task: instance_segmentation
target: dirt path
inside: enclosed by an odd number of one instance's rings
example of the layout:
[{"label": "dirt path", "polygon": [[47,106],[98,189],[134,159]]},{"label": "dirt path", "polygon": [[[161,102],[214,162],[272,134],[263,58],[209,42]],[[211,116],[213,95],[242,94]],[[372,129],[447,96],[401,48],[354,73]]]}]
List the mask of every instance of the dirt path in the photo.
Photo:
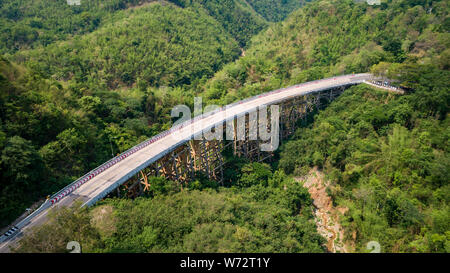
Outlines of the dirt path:
[{"label": "dirt path", "polygon": [[313,168],[306,177],[296,178],[296,180],[305,182],[303,186],[307,188],[313,200],[313,204],[315,208],[314,212],[316,217],[317,229],[319,233],[327,240],[327,250],[334,253],[339,252],[344,253],[349,251],[349,247],[343,242],[344,235],[344,231],[339,222],[339,216],[343,214],[348,210],[347,208],[333,207],[332,198],[326,193],[327,181],[325,181],[324,174],[320,172],[317,168]]}]

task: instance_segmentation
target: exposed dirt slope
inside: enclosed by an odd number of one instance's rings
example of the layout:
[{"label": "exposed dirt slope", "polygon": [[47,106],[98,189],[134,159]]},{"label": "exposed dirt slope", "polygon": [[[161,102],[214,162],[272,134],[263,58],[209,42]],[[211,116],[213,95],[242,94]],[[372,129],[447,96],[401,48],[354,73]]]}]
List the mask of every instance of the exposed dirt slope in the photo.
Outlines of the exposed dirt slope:
[{"label": "exposed dirt slope", "polygon": [[344,213],[349,209],[338,207],[333,207],[332,198],[325,192],[329,181],[325,181],[324,174],[315,168],[310,171],[308,175],[304,177],[296,178],[298,181],[302,181],[304,187],[306,187],[311,195],[315,209],[314,213],[316,217],[317,229],[320,234],[327,239],[327,247],[328,251],[333,253],[340,252],[342,253],[349,252],[349,246],[343,242],[344,235],[344,231],[339,222],[339,216]]}]

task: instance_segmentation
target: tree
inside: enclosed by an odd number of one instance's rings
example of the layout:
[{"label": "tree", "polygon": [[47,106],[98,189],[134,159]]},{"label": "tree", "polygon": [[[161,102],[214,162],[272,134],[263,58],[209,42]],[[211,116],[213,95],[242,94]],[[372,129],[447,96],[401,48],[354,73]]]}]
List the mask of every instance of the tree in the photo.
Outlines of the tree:
[{"label": "tree", "polygon": [[48,216],[48,221],[44,224],[35,228],[31,233],[21,240],[18,247],[14,249],[14,252],[27,253],[68,253],[67,244],[72,241],[80,243],[82,253],[83,252],[89,252],[101,246],[99,231],[91,225],[91,218],[87,210],[80,209],[78,206],[74,208],[64,208],[54,209]]},{"label": "tree", "polygon": [[4,186],[12,186],[25,191],[30,195],[34,189],[38,188],[41,184],[44,168],[42,159],[31,142],[18,136],[15,136],[8,139],[1,155],[1,159],[0,163],[2,167],[2,174]]},{"label": "tree", "polygon": [[262,163],[250,163],[245,165],[241,169],[241,175],[238,182],[237,181],[237,186],[242,187],[248,187],[256,185],[261,185],[266,186],[268,185],[268,181],[272,176],[271,168],[268,164]]}]

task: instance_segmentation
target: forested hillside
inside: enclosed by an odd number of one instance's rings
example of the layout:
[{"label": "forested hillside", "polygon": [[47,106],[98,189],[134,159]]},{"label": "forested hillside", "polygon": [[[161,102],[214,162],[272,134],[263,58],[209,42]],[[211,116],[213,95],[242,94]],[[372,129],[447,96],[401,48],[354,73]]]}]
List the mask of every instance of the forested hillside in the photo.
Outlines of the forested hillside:
[{"label": "forested hillside", "polygon": [[117,154],[171,126],[170,113],[171,107],[178,104],[192,104],[192,97],[197,89],[225,64],[237,58],[241,52],[239,48],[268,23],[244,1],[182,1],[84,0],[80,6],[68,6],[66,0],[50,1],[8,0],[0,2],[0,52],[5,53],[0,59],[0,168],[1,172],[0,203],[0,226],[8,224],[21,213],[34,201],[56,191],[64,185]]},{"label": "forested hillside", "polygon": [[110,199],[90,211],[84,210],[80,211],[62,210],[56,212],[49,223],[41,227],[32,235],[23,240],[17,252],[64,252],[67,239],[80,241],[84,252],[251,252],[324,252],[324,239],[316,232],[312,214],[311,200],[308,191],[297,183],[280,173],[272,173],[269,166],[257,163],[241,165],[243,171],[236,188],[210,189],[216,183],[203,180],[191,182],[190,187],[181,191],[177,183],[158,178],[151,178],[152,191],[143,198],[139,198],[133,201],[124,199]]},{"label": "forested hillside", "polygon": [[[152,4],[135,9],[120,11],[112,15],[116,20],[88,34],[30,51],[21,51],[9,59],[19,63],[13,63],[5,58],[0,61],[0,120],[1,175],[0,204],[1,225],[6,225],[21,213],[37,198],[50,194],[111,157],[170,126],[170,109],[190,95],[177,88],[147,89],[148,86],[187,84],[209,76],[223,64],[239,56],[238,44],[221,28],[219,24],[201,10],[183,9],[170,5]],[[119,87],[136,87],[123,90],[110,90]]]},{"label": "forested hillside", "polygon": [[251,6],[249,6],[247,2],[243,0],[173,0],[174,3],[182,7],[199,7],[207,11],[208,14],[222,24],[223,28],[231,34],[242,47],[246,46],[252,36],[256,34],[267,26],[267,21],[259,14],[255,12]]},{"label": "forested hillside", "polygon": [[448,175],[449,171],[448,114],[450,95],[448,84],[450,80],[449,63],[450,28],[447,1],[428,1],[420,7],[416,1],[395,1],[377,7],[351,1],[316,1],[296,12],[281,24],[275,25],[254,39],[246,55],[223,69],[205,86],[205,94],[211,101],[222,104],[281,87],[334,75],[356,72],[371,71],[375,74],[397,80],[400,85],[409,88],[406,95],[398,97],[378,92],[369,87],[353,87],[317,117],[310,127],[299,129],[293,139],[282,146],[279,168],[294,176],[305,175],[312,166],[321,167],[333,183],[329,190],[336,205],[350,208],[344,219],[348,241],[355,243],[356,251],[365,251],[366,243],[373,240],[380,242],[384,252],[449,252],[450,223]]},{"label": "forested hillside", "polygon": [[417,104],[425,96],[430,92],[448,91],[447,83],[450,79],[450,72],[424,72],[432,84],[416,83],[416,93],[404,96],[388,94],[365,86],[354,87],[346,92],[316,117],[313,125],[297,130],[295,137],[281,147],[281,156],[279,167],[288,173],[298,176],[306,174],[312,166],[318,166],[323,169],[332,183],[328,188],[336,206],[349,208],[342,222],[347,233],[347,240],[356,242],[357,251],[364,251],[368,241],[378,241],[383,247],[383,252],[449,252],[450,226],[449,204],[450,188],[448,182],[448,172],[450,168],[448,139],[450,134],[449,120],[446,113],[442,116],[432,113],[431,109]]},{"label": "forested hillside", "polygon": [[36,50],[19,52],[15,56],[15,60],[25,64],[46,78],[50,78],[82,84],[91,89],[114,89],[125,86],[133,86],[139,79],[141,86],[176,86],[189,85],[203,78],[208,78],[224,64],[230,62],[238,56],[240,51],[236,42],[221,28],[219,24],[201,10],[184,9],[167,5],[152,4],[148,6],[116,13],[114,17],[114,22],[90,34],[67,41],[57,43]]},{"label": "forested hillside", "polygon": [[[405,95],[394,95],[366,86],[353,87],[298,129],[295,135],[280,147],[274,165],[254,163],[227,155],[226,182],[223,188],[199,175],[186,189],[161,178],[151,178],[152,190],[136,200],[111,199],[90,210],[56,212],[51,221],[24,239],[18,251],[65,251],[65,242],[70,239],[82,242],[87,252],[325,252],[324,242],[315,229],[310,195],[294,177],[305,175],[315,165],[325,173],[331,184],[328,189],[335,205],[348,208],[342,219],[347,241],[356,247],[354,251],[364,252],[368,241],[379,241],[383,252],[448,252],[450,243],[448,114],[449,102],[450,25],[448,1],[389,0],[373,6],[349,0],[316,0],[295,11],[282,21],[292,10],[304,4],[299,1],[175,1],[145,4],[141,1],[106,1],[108,9],[77,7],[54,10],[57,6],[42,9],[41,23],[35,24],[37,11],[25,11],[22,0],[1,2],[2,58],[0,62],[0,213],[1,225],[6,225],[35,200],[56,190],[114,155],[171,126],[170,108],[178,104],[192,105],[194,95],[201,95],[207,103],[224,104],[278,88],[335,75],[368,71],[394,80],[406,89]],[[80,19],[91,15],[95,23],[84,25]],[[30,7],[39,8],[43,1],[29,1]],[[241,47],[245,47],[245,56],[239,57]],[[59,28],[57,14],[63,23]]]},{"label": "forested hillside", "polygon": [[310,0],[284,0],[280,1],[264,0],[246,0],[246,2],[250,4],[256,12],[260,14],[269,21],[281,21],[285,19],[289,14],[302,6]]},{"label": "forested hillside", "polygon": [[69,6],[66,0],[51,1],[41,0],[5,0],[0,2],[0,35],[2,43],[0,46],[0,53],[12,53],[22,49],[26,49],[40,45],[48,45],[55,41],[67,39],[74,35],[88,33],[96,29],[106,21],[107,23],[110,15],[117,11],[148,2],[154,2],[154,0],[84,0],[81,5]]},{"label": "forested hillside", "polygon": [[372,65],[382,62],[396,63],[431,64],[441,69],[448,69],[450,55],[449,42],[448,2],[444,1],[429,1],[423,6],[417,5],[416,1],[394,1],[388,5],[370,6],[364,3],[356,3],[350,0],[344,1],[315,1],[296,12],[280,24],[276,24],[253,39],[251,48],[246,51],[246,56],[225,67],[205,87],[205,95],[214,102],[224,104],[242,98],[281,87],[334,75],[369,71]]},{"label": "forested hillside", "polygon": [[184,95],[179,89],[165,89],[154,93],[150,90],[130,89],[123,91],[108,91],[82,89],[73,84],[68,85],[52,79],[46,79],[33,72],[2,59],[0,63],[0,127],[1,171],[0,206],[1,224],[6,225],[21,213],[34,201],[54,192],[110,158],[170,126],[170,106],[180,103]]},{"label": "forested hillside", "polygon": [[267,26],[267,21],[277,21],[282,19],[289,13],[303,5],[303,0],[275,1],[212,0],[205,1],[197,0],[193,1],[173,0],[81,0],[81,5],[69,6],[66,0],[47,1],[43,0],[5,0],[0,2],[0,41],[0,53],[13,53],[19,50],[27,49],[41,45],[46,46],[56,41],[65,40],[75,35],[85,34],[93,31],[116,20],[113,16],[116,12],[134,7],[138,7],[153,2],[158,2],[162,4],[175,4],[181,7],[192,7],[197,10],[202,9],[218,22],[229,33],[238,41],[241,46],[245,46],[252,36]]}]

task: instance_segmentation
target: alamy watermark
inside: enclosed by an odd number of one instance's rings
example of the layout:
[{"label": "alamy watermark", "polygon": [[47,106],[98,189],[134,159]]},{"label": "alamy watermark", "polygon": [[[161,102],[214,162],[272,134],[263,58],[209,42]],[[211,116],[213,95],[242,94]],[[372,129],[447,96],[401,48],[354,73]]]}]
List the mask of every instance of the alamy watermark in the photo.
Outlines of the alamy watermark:
[{"label": "alamy watermark", "polygon": [[70,253],[81,253],[81,246],[79,242],[75,241],[70,241],[69,243],[68,241],[66,248],[67,250],[71,250]]},{"label": "alamy watermark", "polygon": [[[173,124],[171,136],[178,141],[182,140],[193,135],[195,140],[200,140],[204,139],[209,141],[216,140],[224,140],[224,122],[225,124],[225,140],[238,141],[250,140],[261,140],[260,147],[261,151],[274,151],[279,147],[280,116],[279,105],[270,105],[270,112],[268,106],[260,106],[251,111],[246,111],[237,105],[230,107],[220,107],[216,105],[208,105],[203,109],[201,96],[194,98],[194,114],[197,118],[192,119],[192,114],[190,108],[185,105],[177,105],[171,110],[171,118],[180,118]],[[269,122],[269,112],[270,114],[270,125]],[[248,114],[248,121],[246,117]]]},{"label": "alamy watermark", "polygon": [[381,5],[381,0],[366,0],[367,4],[372,5]]},{"label": "alamy watermark", "polygon": [[366,248],[368,250],[370,250],[370,253],[381,253],[381,246],[379,242],[375,241],[371,241],[367,243]]},{"label": "alamy watermark", "polygon": [[81,0],[67,0],[67,4],[72,6],[79,5],[77,6],[81,5]]},{"label": "alamy watermark", "polygon": [[360,3],[365,2],[369,5],[381,5],[381,0],[354,0],[355,2]]},{"label": "alamy watermark", "polygon": [[[368,250],[370,250],[370,253],[381,253],[381,246],[379,242],[375,241],[371,241],[367,243],[366,248]],[[67,250],[71,250],[70,253],[81,253],[81,246],[79,242],[75,241],[70,241],[69,243],[68,241],[66,248]]]}]

